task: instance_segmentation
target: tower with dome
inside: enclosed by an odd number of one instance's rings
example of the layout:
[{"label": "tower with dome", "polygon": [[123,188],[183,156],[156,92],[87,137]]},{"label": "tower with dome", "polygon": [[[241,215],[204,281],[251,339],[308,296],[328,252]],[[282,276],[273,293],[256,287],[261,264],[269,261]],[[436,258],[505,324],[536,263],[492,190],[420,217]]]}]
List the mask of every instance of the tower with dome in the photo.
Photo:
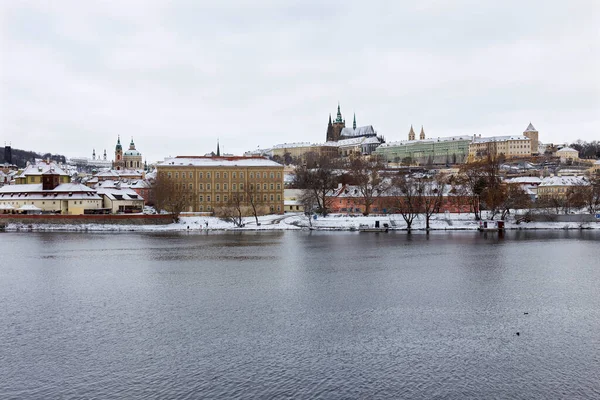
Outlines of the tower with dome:
[{"label": "tower with dome", "polygon": [[113,164],[113,169],[118,170],[134,170],[143,168],[142,154],[136,149],[134,141],[132,136],[129,148],[124,152],[119,137],[115,149],[115,158]]}]

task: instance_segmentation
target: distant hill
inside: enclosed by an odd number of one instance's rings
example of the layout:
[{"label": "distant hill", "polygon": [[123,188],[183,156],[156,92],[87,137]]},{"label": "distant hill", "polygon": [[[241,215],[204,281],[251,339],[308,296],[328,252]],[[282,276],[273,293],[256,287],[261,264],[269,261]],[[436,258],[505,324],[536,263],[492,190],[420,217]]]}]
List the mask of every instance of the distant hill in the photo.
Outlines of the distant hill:
[{"label": "distant hill", "polygon": [[[47,153],[40,153],[33,151],[22,150],[18,149],[12,148],[12,164],[14,164],[18,167],[21,168],[25,167],[28,161],[33,163],[35,159],[50,159],[58,163],[66,163],[66,158],[62,155]],[[0,148],[0,164],[6,163],[4,151],[4,148]]]}]

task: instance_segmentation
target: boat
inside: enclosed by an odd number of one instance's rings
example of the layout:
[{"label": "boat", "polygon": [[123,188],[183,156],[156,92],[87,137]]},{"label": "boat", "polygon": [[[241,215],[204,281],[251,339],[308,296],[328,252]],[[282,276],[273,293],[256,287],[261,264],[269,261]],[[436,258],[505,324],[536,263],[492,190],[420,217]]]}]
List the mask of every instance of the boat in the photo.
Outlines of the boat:
[{"label": "boat", "polygon": [[375,221],[374,227],[368,224],[360,224],[358,228],[359,232],[388,232],[389,228],[389,224],[385,223],[380,226],[380,225],[379,221]]},{"label": "boat", "polygon": [[480,221],[479,220],[479,225],[478,230],[481,232],[500,232],[504,231],[505,227],[504,221],[484,220]]}]

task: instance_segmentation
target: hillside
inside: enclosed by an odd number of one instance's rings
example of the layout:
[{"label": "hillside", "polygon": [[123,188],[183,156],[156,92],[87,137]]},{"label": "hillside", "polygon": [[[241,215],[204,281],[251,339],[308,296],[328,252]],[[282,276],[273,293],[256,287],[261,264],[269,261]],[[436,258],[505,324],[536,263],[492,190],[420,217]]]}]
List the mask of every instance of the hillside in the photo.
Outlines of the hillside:
[{"label": "hillside", "polygon": [[[60,163],[65,163],[66,161],[65,156],[56,154],[46,153],[40,153],[33,151],[24,150],[12,148],[12,164],[14,164],[18,167],[21,168],[25,167],[28,161],[32,162],[36,159],[47,159],[49,158],[54,161]],[[4,149],[0,149],[0,164],[6,163]]]}]

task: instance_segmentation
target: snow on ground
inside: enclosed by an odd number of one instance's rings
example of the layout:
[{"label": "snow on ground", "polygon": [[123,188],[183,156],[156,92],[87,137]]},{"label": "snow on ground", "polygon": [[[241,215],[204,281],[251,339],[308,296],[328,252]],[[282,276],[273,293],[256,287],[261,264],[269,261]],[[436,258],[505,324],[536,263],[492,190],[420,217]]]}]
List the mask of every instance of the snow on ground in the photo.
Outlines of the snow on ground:
[{"label": "snow on ground", "polygon": [[[7,224],[5,231],[29,230],[44,231],[117,231],[162,232],[193,231],[246,231],[289,230],[311,229],[322,230],[357,230],[362,223],[371,227],[375,226],[375,221],[379,221],[382,228],[385,223],[392,229],[405,230],[407,226],[401,215],[369,216],[354,216],[342,214],[331,214],[326,217],[317,216],[309,222],[308,217],[302,214],[292,214],[281,215],[269,215],[259,217],[259,226],[256,222],[254,217],[244,217],[244,227],[235,227],[233,223],[224,221],[217,217],[183,216],[179,222],[166,225],[115,225],[93,224],[67,224],[63,225],[39,224],[34,225],[24,224]],[[477,230],[479,224],[474,218],[473,214],[434,214],[430,220],[430,229],[435,230]],[[600,222],[583,223],[571,222],[534,222],[517,224],[509,220],[506,224],[506,229],[600,229]],[[424,230],[426,225],[424,217],[420,215],[413,221],[412,230]]]}]

